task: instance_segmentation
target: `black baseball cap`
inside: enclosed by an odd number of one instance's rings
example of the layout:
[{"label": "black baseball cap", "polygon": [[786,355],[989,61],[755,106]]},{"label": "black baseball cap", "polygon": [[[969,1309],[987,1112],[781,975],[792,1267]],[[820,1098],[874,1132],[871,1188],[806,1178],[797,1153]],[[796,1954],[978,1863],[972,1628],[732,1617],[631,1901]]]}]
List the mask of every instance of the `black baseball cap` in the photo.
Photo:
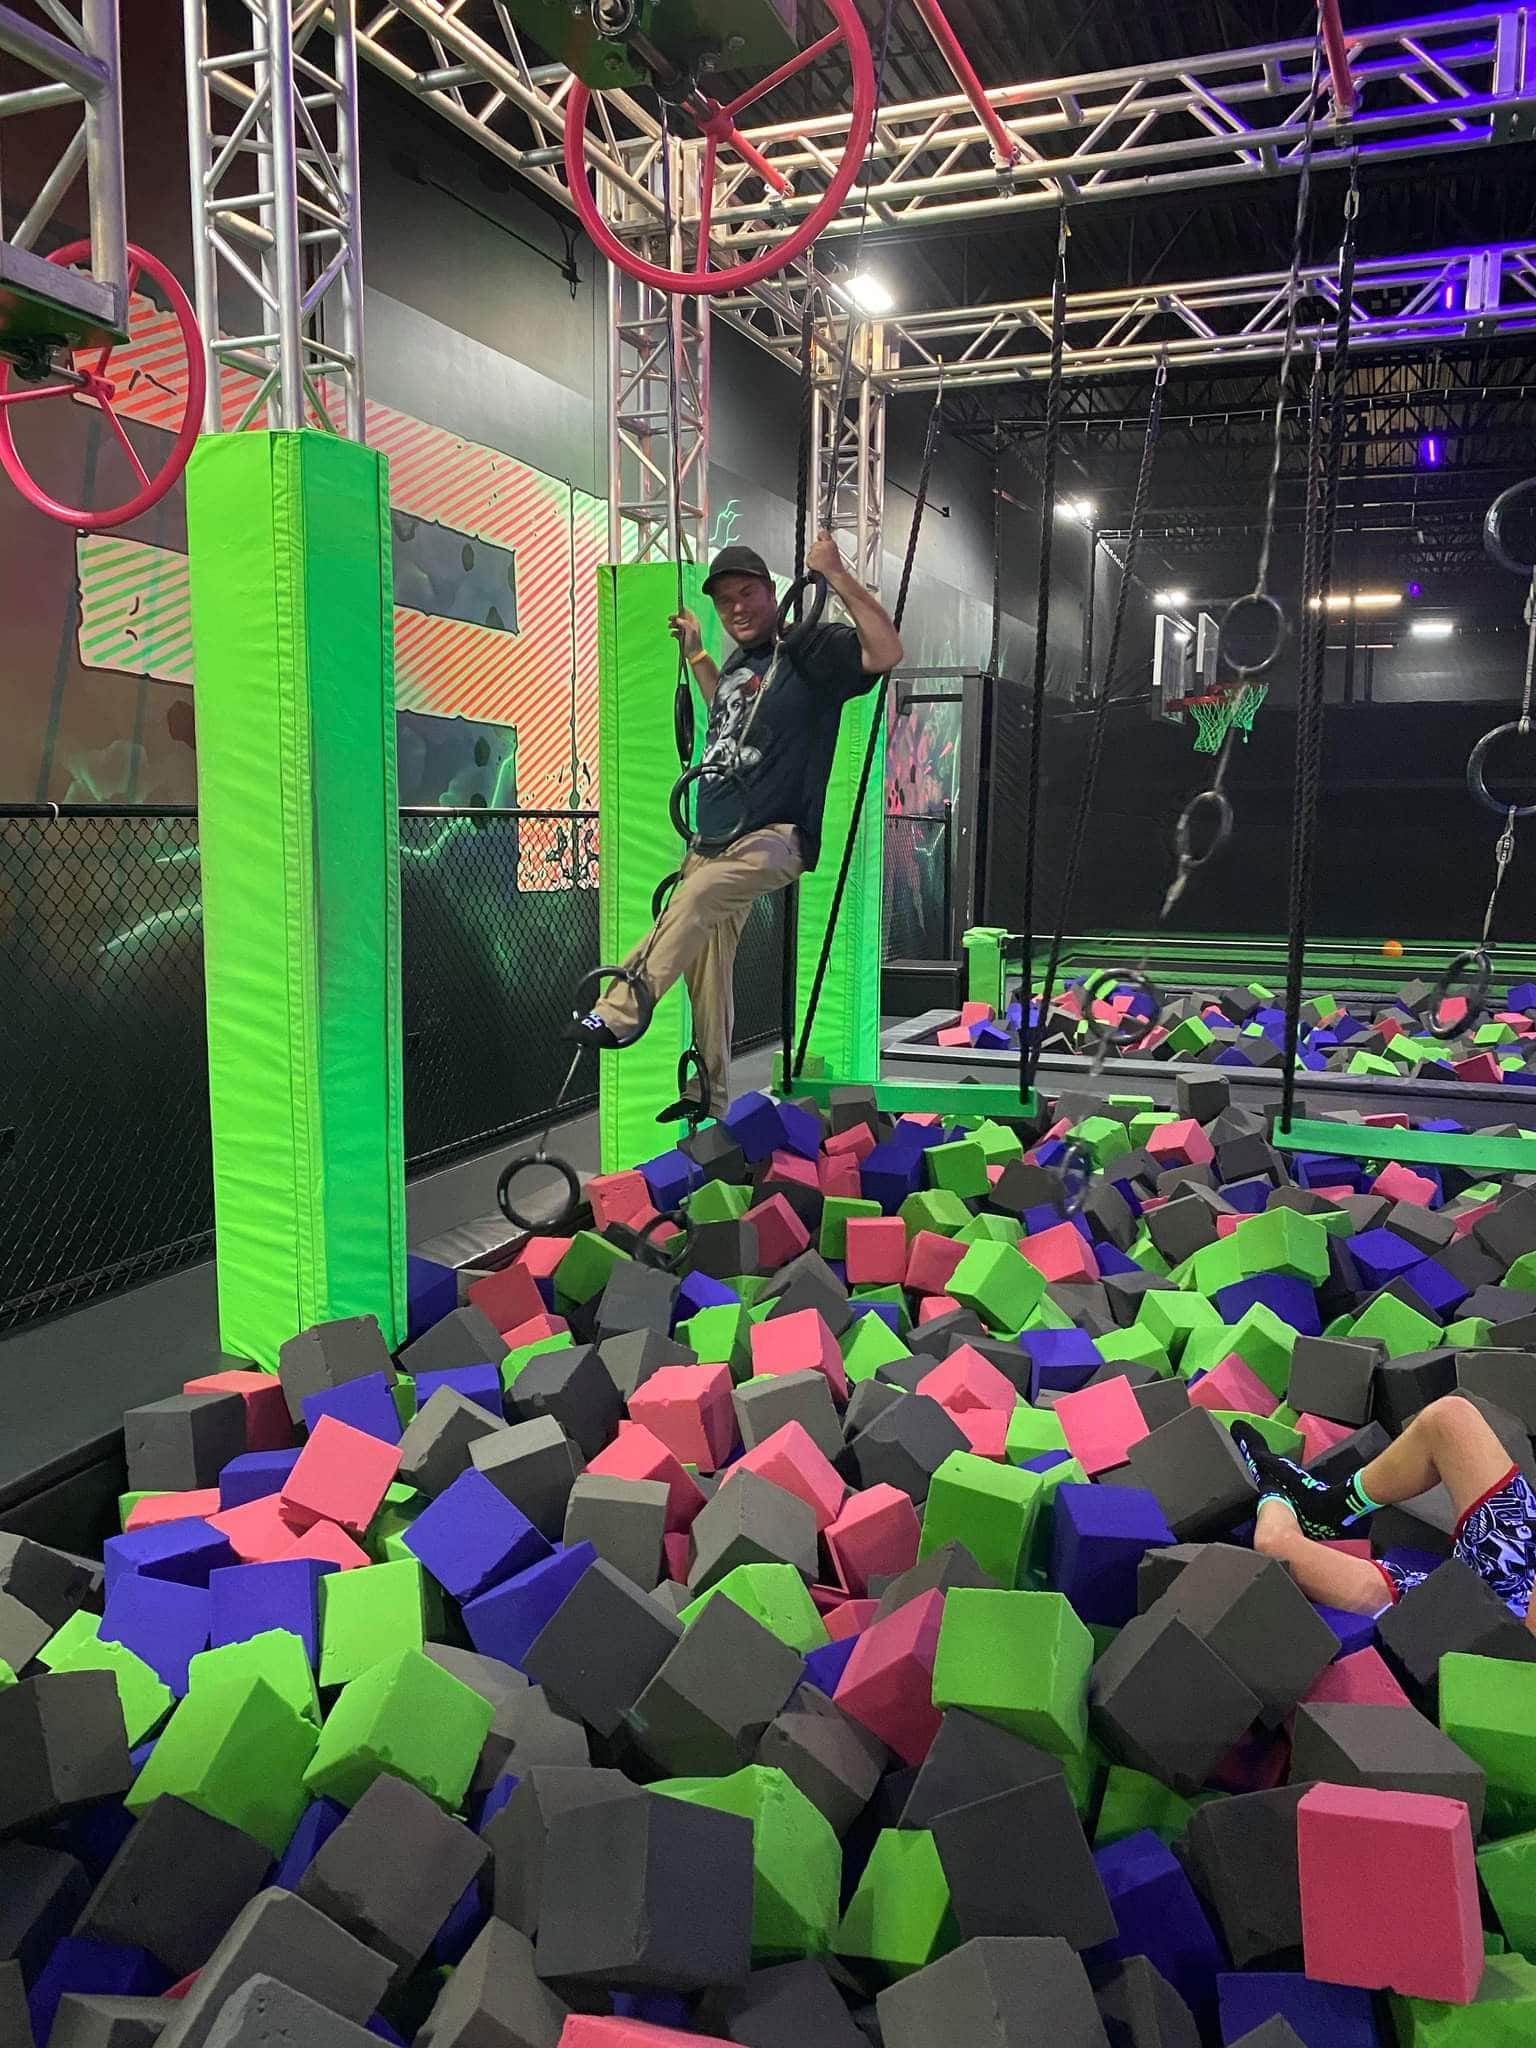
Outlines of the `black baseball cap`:
[{"label": "black baseball cap", "polygon": [[729,575],[743,575],[757,578],[773,586],[774,579],[765,561],[757,551],[745,545],[738,544],[725,547],[715,558],[711,566],[709,576],[703,585],[704,595],[712,595],[717,580]]}]

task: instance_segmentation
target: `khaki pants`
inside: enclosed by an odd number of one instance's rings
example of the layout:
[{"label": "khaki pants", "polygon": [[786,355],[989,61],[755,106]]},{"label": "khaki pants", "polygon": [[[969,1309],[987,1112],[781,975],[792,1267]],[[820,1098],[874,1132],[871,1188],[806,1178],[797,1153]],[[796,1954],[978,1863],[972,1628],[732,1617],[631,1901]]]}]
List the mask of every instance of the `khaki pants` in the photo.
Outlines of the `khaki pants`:
[{"label": "khaki pants", "polygon": [[[716,855],[689,854],[658,923],[622,964],[642,975],[658,1002],[681,976],[685,979],[693,1014],[695,1041],[706,1065],[712,1111],[718,1116],[729,1102],[729,1071],[734,1022],[734,965],[739,940],[755,900],[792,885],[803,872],[797,832],[789,825],[771,825],[745,835]],[[616,982],[595,1006],[595,1013],[622,1039],[633,1035],[639,1026],[638,1009],[631,988]]]}]

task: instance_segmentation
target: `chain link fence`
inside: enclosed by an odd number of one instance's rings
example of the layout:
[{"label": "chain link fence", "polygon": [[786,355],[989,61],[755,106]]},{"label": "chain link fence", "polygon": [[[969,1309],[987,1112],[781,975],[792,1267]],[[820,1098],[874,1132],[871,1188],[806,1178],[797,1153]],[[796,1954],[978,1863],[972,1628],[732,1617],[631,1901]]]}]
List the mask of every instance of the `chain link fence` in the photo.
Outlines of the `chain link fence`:
[{"label": "chain link fence", "polygon": [[[206,1258],[214,1241],[197,817],[191,810],[68,807],[0,812],[0,1331]],[[561,1034],[578,980],[599,958],[597,813],[403,810],[400,819],[406,1171],[437,1169],[542,1124],[569,1063]],[[736,1050],[767,1042],[778,1030],[782,898],[756,905],[740,944]],[[567,1102],[572,1115],[594,1106],[591,1092]]]},{"label": "chain link fence", "polygon": [[954,945],[951,904],[951,817],[947,811],[941,814],[886,812],[883,869],[883,958],[934,962],[951,958]]}]

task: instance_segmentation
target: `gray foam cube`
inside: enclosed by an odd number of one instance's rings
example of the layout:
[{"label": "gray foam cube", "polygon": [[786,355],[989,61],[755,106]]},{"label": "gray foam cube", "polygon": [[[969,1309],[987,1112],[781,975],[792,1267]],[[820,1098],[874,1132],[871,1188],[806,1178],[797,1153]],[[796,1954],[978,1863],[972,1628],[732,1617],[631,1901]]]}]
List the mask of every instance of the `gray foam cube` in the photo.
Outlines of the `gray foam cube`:
[{"label": "gray foam cube", "polygon": [[485,1826],[484,1838],[494,1857],[489,1897],[495,1917],[531,1937],[537,1933],[542,1895],[545,1844],[552,1817],[573,1807],[611,1799],[641,1797],[641,1789],[616,1770],[533,1765],[521,1774],[510,1798]]},{"label": "gray foam cube", "polygon": [[438,1388],[407,1425],[402,1435],[399,1479],[434,1499],[471,1465],[473,1446],[485,1438],[506,1433],[504,1425],[484,1407],[446,1386]]},{"label": "gray foam cube", "polygon": [[803,1673],[803,1658],[728,1598],[720,1596],[707,1602],[635,1703],[627,1718],[639,1749],[651,1761],[673,1776],[725,1776],[751,1761],[771,1720],[781,1711]]},{"label": "gray foam cube", "polygon": [[1527,1350],[1491,1348],[1456,1353],[1456,1379],[1458,1391],[1494,1402],[1517,1418],[1527,1436],[1536,1435],[1536,1355]]},{"label": "gray foam cube", "polygon": [[23,1672],[55,1633],[55,1626],[10,1594],[0,1593],[0,1660],[15,1674]]},{"label": "gray foam cube", "polygon": [[591,1542],[600,1557],[644,1591],[652,1592],[660,1578],[669,1489],[665,1481],[645,1481],[585,1473],[574,1484],[567,1507],[563,1536],[567,1548],[583,1540]]},{"label": "gray foam cube", "polygon": [[1536,1662],[1536,1635],[1523,1625],[1480,1575],[1458,1558],[1443,1563],[1377,1619],[1377,1638],[1385,1654],[1421,1701],[1433,1697],[1441,1657],[1451,1651]]},{"label": "gray foam cube", "polygon": [[1204,1408],[1192,1408],[1130,1446],[1129,1462],[1134,1484],[1152,1492],[1177,1539],[1201,1541],[1224,1534],[1252,1512],[1256,1491],[1252,1476],[1227,1430]]},{"label": "gray foam cube", "polygon": [[1379,1342],[1302,1335],[1297,1340],[1292,1353],[1287,1395],[1288,1404],[1299,1412],[1311,1413],[1356,1428],[1370,1420],[1374,1375],[1386,1352]]},{"label": "gray foam cube", "polygon": [[1296,1808],[1309,1785],[1302,1781],[1286,1787],[1211,1801],[1193,1814],[1184,1841],[1184,1863],[1206,1907],[1218,1925],[1236,1968],[1290,1959],[1301,1950],[1302,1930],[1298,1865]]},{"label": "gray foam cube", "polygon": [[[854,1386],[841,1424],[844,1443],[850,1442],[872,1423],[875,1417],[904,1397],[901,1389],[879,1377],[871,1377]],[[844,1462],[839,1458],[840,1470]]]},{"label": "gray foam cube", "polygon": [[1174,1611],[1259,1699],[1261,1715],[1270,1726],[1277,1725],[1337,1654],[1338,1640],[1279,1562],[1228,1544],[1211,1544],[1202,1547],[1151,1612]]},{"label": "gray foam cube", "polygon": [[557,2048],[570,2009],[537,1975],[532,1942],[516,1929],[495,1918],[484,1927],[439,1994],[418,2040],[431,2048]]},{"label": "gray foam cube", "polygon": [[550,1818],[545,1847],[542,1906],[535,1956],[540,1977],[594,1985],[654,1987],[686,1992],[742,1982],[750,1970],[753,1878],[752,1821],[649,1792],[639,1798],[606,1801],[569,1809]]},{"label": "gray foam cube", "polygon": [[1183,1794],[1193,1794],[1259,1714],[1259,1700],[1178,1615],[1158,1602],[1158,1610],[1129,1621],[1094,1666],[1090,1698],[1093,1730],[1113,1758],[1158,1778]]},{"label": "gray foam cube", "polygon": [[553,1418],[548,1416],[523,1422],[478,1440],[471,1447],[471,1462],[552,1542],[560,1539],[572,1485],[586,1465],[578,1449]]},{"label": "gray foam cube", "polygon": [[413,1376],[426,1372],[487,1363],[498,1365],[510,1349],[485,1312],[472,1304],[456,1309],[425,1332],[400,1353],[400,1367]]},{"label": "gray foam cube", "polygon": [[748,2048],[865,2048],[867,2038],[857,2027],[822,1960],[804,1959],[757,1970],[741,1986],[706,1994],[696,2019],[714,2037]]},{"label": "gray foam cube", "polygon": [[676,1276],[656,1267],[631,1260],[616,1267],[609,1277],[597,1306],[596,1325],[599,1341],[636,1331],[651,1331],[664,1338],[670,1333],[679,1282]]},{"label": "gray foam cube", "polygon": [[593,1346],[581,1345],[548,1350],[529,1359],[513,1382],[507,1400],[513,1414],[526,1422],[545,1415],[554,1418],[585,1459],[595,1457],[613,1436],[624,1411],[624,1400]]},{"label": "gray foam cube", "polygon": [[910,1394],[885,1409],[847,1445],[838,1467],[862,1490],[886,1482],[907,1493],[918,1507],[925,1503],[933,1475],[954,1451],[969,1451],[969,1441],[939,1403],[924,1395]]},{"label": "gray foam cube", "polygon": [[528,1690],[529,1681],[523,1672],[499,1659],[446,1644],[428,1643],[423,1647],[425,1655],[498,1709],[508,1698]]},{"label": "gray foam cube", "polygon": [[125,1411],[123,1425],[128,1482],[130,1491],[188,1491],[216,1487],[223,1467],[246,1448],[245,1404],[238,1394],[228,1393],[179,1394]]},{"label": "gray foam cube", "polygon": [[507,1771],[519,1775],[537,1764],[581,1768],[590,1763],[590,1744],[587,1730],[573,1712],[549,1696],[541,1685],[530,1685],[524,1692],[508,1694],[497,1706],[473,1776],[473,1791],[483,1794]]},{"label": "gray foam cube", "polygon": [[1200,2048],[1199,2029],[1189,2006],[1146,1957],[1124,1957],[1109,1970],[1096,1976],[1095,1999],[1109,2030],[1113,2048]]},{"label": "gray foam cube", "polygon": [[698,1363],[697,1354],[689,1347],[648,1328],[609,1337],[598,1344],[598,1356],[622,1399],[626,1400],[657,1371],[666,1366]]},{"label": "gray foam cube", "polygon": [[301,1881],[298,1895],[392,1963],[399,1974],[415,1967],[467,1887],[478,1877],[489,1856],[488,1846],[417,1787],[386,1773],[379,1776],[315,1855]]},{"label": "gray foam cube", "polygon": [[752,1471],[740,1471],[707,1504],[691,1525],[692,1560],[687,1583],[696,1592],[706,1591],[740,1564],[771,1562],[791,1564],[811,1583],[817,1576],[818,1545],[815,1515],[807,1503]]},{"label": "gray foam cube", "polygon": [[973,1940],[880,1993],[876,2005],[885,2048],[936,2048],[939,2043],[978,2048],[1108,2048],[1107,2037],[1083,1963],[1066,1942],[1058,1938],[994,1937]]},{"label": "gray foam cube", "polygon": [[248,1980],[228,1998],[206,2037],[206,2048],[291,2048],[302,2041],[304,2048],[370,2048],[376,2036],[312,1998],[270,1976],[258,1975]]},{"label": "gray foam cube", "polygon": [[733,1404],[744,1450],[752,1450],[790,1421],[798,1422],[828,1459],[835,1459],[843,1448],[843,1429],[825,1376],[814,1369],[800,1372],[751,1379],[734,1389]]},{"label": "gray foam cube", "polygon": [[613,1735],[683,1636],[683,1623],[600,1558],[584,1572],[525,1654],[524,1666],[531,1678],[569,1706],[599,1735]]},{"label": "gray foam cube", "polygon": [[74,1933],[117,1945],[148,1949],[178,1980],[206,1963],[233,1918],[259,1890],[272,1861],[266,1845],[175,1797],[162,1796],[144,1811],[105,1871],[80,1916]]},{"label": "gray foam cube", "polygon": [[0,1592],[18,1601],[57,1630],[81,1607],[96,1605],[101,1581],[101,1568],[71,1554],[14,1534],[0,1533]]},{"label": "gray foam cube", "polygon": [[1114,1938],[1118,1926],[1063,1774],[1042,1774],[1031,1782],[934,1816],[932,1832],[962,1940],[990,1936],[1059,1936],[1080,1952]]},{"label": "gray foam cube", "polygon": [[90,1894],[90,1885],[81,1862],[63,1851],[21,1841],[0,1842],[0,1963],[19,1962],[30,1981],[42,1969],[56,1940],[70,1931]]},{"label": "gray foam cube", "polygon": [[1314,1781],[1436,1795],[1461,1800],[1467,1805],[1474,1835],[1480,1830],[1486,1791],[1486,1772],[1442,1731],[1418,1713],[1394,1706],[1320,1701],[1298,1709],[1294,1721],[1290,1781],[1299,1784]]},{"label": "gray foam cube", "polygon": [[[32,2032],[25,1987],[19,1963],[12,1961],[0,1962],[0,2041],[15,2042],[18,2048],[24,2048],[31,2042]],[[127,2048],[138,2048],[138,2044],[127,2044]]]},{"label": "gray foam cube", "polygon": [[1064,1778],[1061,1760],[1007,1731],[963,1709],[949,1709],[943,1714],[938,1731],[921,1765],[901,1815],[900,1825],[905,1829],[930,1827],[944,1813],[990,1799],[1043,1778]]},{"label": "gray foam cube", "polygon": [[880,1586],[875,1621],[883,1620],[902,1606],[930,1591],[948,1592],[957,1588],[968,1589],[998,1590],[998,1582],[982,1569],[965,1545],[957,1539],[952,1539],[919,1560],[917,1564]]},{"label": "gray foam cube", "polygon": [[802,1684],[764,1732],[755,1760],[763,1766],[780,1769],[825,1817],[839,1838],[846,1834],[872,1799],[889,1758],[884,1744],[815,1687]]},{"label": "gray foam cube", "polygon": [[391,1978],[391,1965],[292,1892],[272,1888],[259,1894],[237,1915],[162,2034],[159,2048],[209,2048],[212,2031],[227,2001],[253,1978],[270,1976],[359,2025],[373,2013]]},{"label": "gray foam cube", "polygon": [[285,1342],[279,1349],[279,1377],[293,1423],[303,1422],[303,1397],[380,1373],[391,1386],[397,1378],[394,1360],[375,1316],[332,1319],[312,1326]]},{"label": "gray foam cube", "polygon": [[14,1832],[67,1815],[81,1807],[124,1795],[134,1780],[116,1679],[109,1670],[47,1673],[0,1690],[0,1756],[6,1760],[0,1775],[0,1834]]},{"label": "gray foam cube", "polygon": [[[49,2048],[156,2048],[175,2008],[162,1999],[136,1998],[70,1993],[61,1998],[49,2038]],[[0,1992],[0,2041],[25,2043],[27,2033],[8,2031],[4,1995]]]}]

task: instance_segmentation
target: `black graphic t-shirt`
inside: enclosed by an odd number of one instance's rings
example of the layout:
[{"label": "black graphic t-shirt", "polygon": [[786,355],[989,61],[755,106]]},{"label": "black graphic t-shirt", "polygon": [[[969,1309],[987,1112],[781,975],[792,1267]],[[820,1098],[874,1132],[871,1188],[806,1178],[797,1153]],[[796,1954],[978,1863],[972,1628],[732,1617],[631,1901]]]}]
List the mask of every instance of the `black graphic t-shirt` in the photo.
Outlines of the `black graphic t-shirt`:
[{"label": "black graphic t-shirt", "polygon": [[796,826],[806,870],[816,867],[819,856],[826,790],[844,704],[872,690],[878,678],[864,673],[858,635],[850,625],[827,625],[806,634],[791,633],[783,644],[733,650],[724,662],[712,703],[702,763],[706,771],[699,781],[697,829],[700,840],[718,850],[722,843],[773,823]]}]

